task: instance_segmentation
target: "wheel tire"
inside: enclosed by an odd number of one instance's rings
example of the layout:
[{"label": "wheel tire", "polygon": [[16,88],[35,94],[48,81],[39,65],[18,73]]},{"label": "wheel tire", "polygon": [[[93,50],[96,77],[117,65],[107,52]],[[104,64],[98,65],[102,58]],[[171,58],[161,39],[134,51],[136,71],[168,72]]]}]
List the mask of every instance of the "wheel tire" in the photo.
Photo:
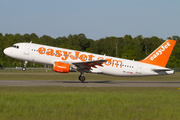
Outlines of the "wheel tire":
[{"label": "wheel tire", "polygon": [[26,68],[24,67],[23,66],[22,71],[26,71]]},{"label": "wheel tire", "polygon": [[85,77],[83,76],[79,76],[79,80],[83,83],[85,81]]}]

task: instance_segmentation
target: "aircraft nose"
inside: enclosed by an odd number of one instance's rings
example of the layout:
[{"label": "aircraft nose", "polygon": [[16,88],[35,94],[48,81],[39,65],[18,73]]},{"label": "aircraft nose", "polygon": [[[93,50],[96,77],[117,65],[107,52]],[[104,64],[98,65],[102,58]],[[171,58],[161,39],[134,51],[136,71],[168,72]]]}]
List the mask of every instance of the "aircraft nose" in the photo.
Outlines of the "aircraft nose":
[{"label": "aircraft nose", "polygon": [[7,49],[7,48],[3,50],[5,51],[3,51],[6,56],[7,54]]},{"label": "aircraft nose", "polygon": [[3,49],[5,50],[3,51],[5,55],[9,55],[10,53],[10,52],[9,48],[5,48],[7,49]]}]

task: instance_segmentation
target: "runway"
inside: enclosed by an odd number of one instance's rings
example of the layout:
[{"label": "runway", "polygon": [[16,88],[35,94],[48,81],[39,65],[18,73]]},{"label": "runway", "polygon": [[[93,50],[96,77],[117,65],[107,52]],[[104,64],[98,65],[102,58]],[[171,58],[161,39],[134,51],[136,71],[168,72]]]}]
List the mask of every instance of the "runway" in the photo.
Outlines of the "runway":
[{"label": "runway", "polygon": [[117,81],[119,80],[113,81],[102,81],[88,80],[83,83],[82,83],[79,81],[69,80],[53,81],[34,81],[26,80],[22,81],[12,80],[0,80],[0,86],[62,86],[67,87],[65,86],[78,87],[180,87],[180,82],[178,81]]}]

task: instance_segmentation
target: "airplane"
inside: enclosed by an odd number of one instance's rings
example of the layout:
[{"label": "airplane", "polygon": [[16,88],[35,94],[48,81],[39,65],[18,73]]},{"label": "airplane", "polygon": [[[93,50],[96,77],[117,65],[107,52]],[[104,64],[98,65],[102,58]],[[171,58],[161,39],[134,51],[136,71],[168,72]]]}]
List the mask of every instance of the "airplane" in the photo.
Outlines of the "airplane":
[{"label": "airplane", "polygon": [[82,82],[86,81],[85,80],[84,73],[92,73],[109,75],[114,76],[132,76],[130,77],[139,76],[148,76],[169,75],[174,74],[174,70],[165,67],[167,63],[173,49],[175,45],[176,41],[168,39],[154,51],[148,56],[144,59],[140,61],[137,61],[120,58],[109,56],[79,51],[61,48],[50,46],[32,43],[33,42],[27,43],[17,43],[10,47],[4,49],[4,54],[15,59],[25,61],[24,66],[22,69],[24,71],[26,70],[26,66],[27,62],[39,63],[41,64],[52,65],[55,72],[62,73],[76,72],[76,71],[80,72],[79,80]]}]

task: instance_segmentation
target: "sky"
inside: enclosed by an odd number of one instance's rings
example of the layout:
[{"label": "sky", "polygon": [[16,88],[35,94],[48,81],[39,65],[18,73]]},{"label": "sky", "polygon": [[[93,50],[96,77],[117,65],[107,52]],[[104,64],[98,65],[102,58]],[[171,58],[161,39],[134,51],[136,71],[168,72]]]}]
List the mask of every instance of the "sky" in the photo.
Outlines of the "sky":
[{"label": "sky", "polygon": [[144,37],[149,37],[156,36],[160,38],[166,39],[175,35],[180,36],[180,0],[0,0],[0,31],[4,36],[6,33],[10,34],[14,34],[18,33],[22,35],[34,33],[40,37],[44,35],[52,36],[50,37],[54,38],[61,37],[70,35],[83,33],[88,38],[95,40],[102,38],[113,36],[118,37],[123,37],[128,34],[134,37],[141,35]]}]

